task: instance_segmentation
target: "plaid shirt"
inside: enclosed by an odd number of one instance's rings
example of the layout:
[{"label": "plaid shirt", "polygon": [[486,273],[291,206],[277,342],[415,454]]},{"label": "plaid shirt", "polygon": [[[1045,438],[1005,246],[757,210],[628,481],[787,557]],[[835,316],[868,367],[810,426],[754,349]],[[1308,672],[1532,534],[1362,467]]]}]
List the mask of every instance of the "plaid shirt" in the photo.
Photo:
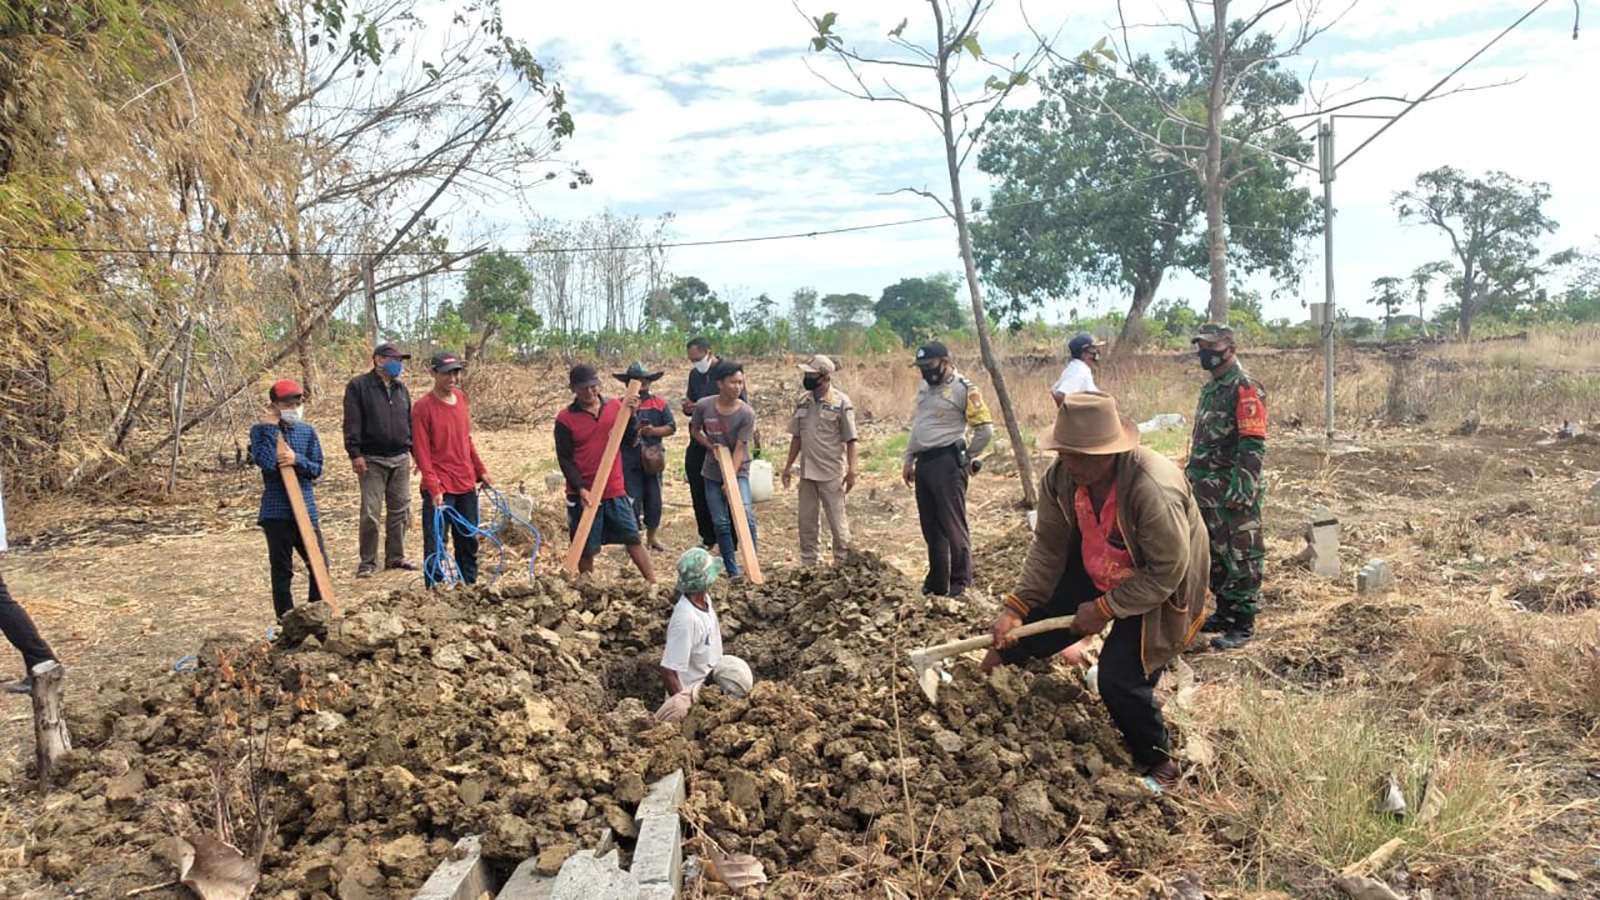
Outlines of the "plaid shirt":
[{"label": "plaid shirt", "polygon": [[[257,521],[293,520],[293,513],[276,458],[279,426],[262,423],[253,426],[250,432],[250,451],[252,461],[262,468],[264,487]],[[294,466],[309,518],[314,525],[318,523],[319,515],[313,494],[313,481],[320,476],[323,466],[323,453],[315,427],[301,421],[289,427],[283,436],[297,458]]]}]

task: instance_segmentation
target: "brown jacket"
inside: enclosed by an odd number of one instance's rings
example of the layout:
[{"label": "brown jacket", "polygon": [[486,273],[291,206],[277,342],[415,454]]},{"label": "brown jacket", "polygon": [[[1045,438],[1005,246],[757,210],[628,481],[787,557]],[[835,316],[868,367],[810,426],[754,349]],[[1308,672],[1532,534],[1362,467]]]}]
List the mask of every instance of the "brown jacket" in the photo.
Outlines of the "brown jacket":
[{"label": "brown jacket", "polygon": [[[1134,561],[1135,573],[1113,591],[1099,599],[1115,618],[1141,617],[1141,659],[1147,675],[1165,665],[1192,641],[1204,618],[1210,566],[1208,534],[1181,468],[1160,454],[1142,446],[1120,455],[1116,464],[1117,518]],[[1041,479],[1041,495],[1035,535],[1023,565],[1015,597],[1030,610],[1050,599],[1065,569],[1074,540],[1079,541],[1074,502],[1077,486],[1057,459]]]}]

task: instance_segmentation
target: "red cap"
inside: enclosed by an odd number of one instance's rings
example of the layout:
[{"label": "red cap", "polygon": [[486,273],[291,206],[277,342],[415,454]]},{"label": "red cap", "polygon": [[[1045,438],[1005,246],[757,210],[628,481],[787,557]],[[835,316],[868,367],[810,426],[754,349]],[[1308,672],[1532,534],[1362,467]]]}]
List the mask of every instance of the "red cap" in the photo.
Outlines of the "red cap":
[{"label": "red cap", "polygon": [[269,399],[275,401],[293,397],[303,396],[304,393],[299,383],[293,380],[285,379],[274,383],[269,393]]}]

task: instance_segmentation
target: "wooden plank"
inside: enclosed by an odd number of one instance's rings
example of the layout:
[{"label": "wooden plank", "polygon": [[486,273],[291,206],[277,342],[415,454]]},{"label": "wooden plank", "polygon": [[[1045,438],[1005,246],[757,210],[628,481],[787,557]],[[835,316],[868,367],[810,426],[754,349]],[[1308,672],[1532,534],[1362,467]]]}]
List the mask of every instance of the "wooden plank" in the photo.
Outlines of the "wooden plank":
[{"label": "wooden plank", "polygon": [[64,716],[64,668],[54,659],[35,664],[31,671],[31,689],[35,728],[37,773],[41,793],[48,793],[52,788],[55,768],[61,757],[71,750],[71,740]]},{"label": "wooden plank", "polygon": [[[590,502],[584,509],[564,561],[564,567],[569,573],[576,574],[582,554],[604,494],[603,486],[615,462],[624,433],[634,412],[626,404],[637,397],[643,386],[643,381],[635,380],[629,382],[621,401],[623,405],[609,435],[594,482],[589,485]],[[599,485],[602,489],[596,490]]]},{"label": "wooden plank", "polygon": [[[292,464],[279,466],[298,531],[305,549],[313,581],[323,602],[327,602],[334,617],[339,617],[341,612],[332,590],[330,577],[298,483],[298,477]],[[289,448],[280,428],[277,437],[279,451]],[[271,419],[274,424],[278,421]]]},{"label": "wooden plank", "polygon": [[756,551],[745,514],[745,510],[737,480],[737,472],[732,463],[731,453],[726,446],[718,444],[715,448],[716,456],[723,478],[723,488],[733,521],[741,555],[745,561],[746,577],[754,584],[764,584],[764,578],[761,573]]}]

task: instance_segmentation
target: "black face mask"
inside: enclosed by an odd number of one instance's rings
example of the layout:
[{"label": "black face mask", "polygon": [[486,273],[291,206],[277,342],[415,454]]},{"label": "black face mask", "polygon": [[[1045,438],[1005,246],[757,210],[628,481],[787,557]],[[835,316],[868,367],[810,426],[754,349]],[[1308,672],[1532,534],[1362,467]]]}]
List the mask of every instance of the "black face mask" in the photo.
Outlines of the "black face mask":
[{"label": "black face mask", "polygon": [[806,390],[813,391],[823,382],[820,376],[807,375],[803,377],[803,385]]},{"label": "black face mask", "polygon": [[1200,349],[1198,353],[1201,367],[1207,371],[1212,371],[1218,368],[1224,364],[1226,352],[1212,349]]},{"label": "black face mask", "polygon": [[942,384],[945,377],[941,367],[926,367],[921,369],[921,374],[924,381],[931,386],[936,386]]}]

